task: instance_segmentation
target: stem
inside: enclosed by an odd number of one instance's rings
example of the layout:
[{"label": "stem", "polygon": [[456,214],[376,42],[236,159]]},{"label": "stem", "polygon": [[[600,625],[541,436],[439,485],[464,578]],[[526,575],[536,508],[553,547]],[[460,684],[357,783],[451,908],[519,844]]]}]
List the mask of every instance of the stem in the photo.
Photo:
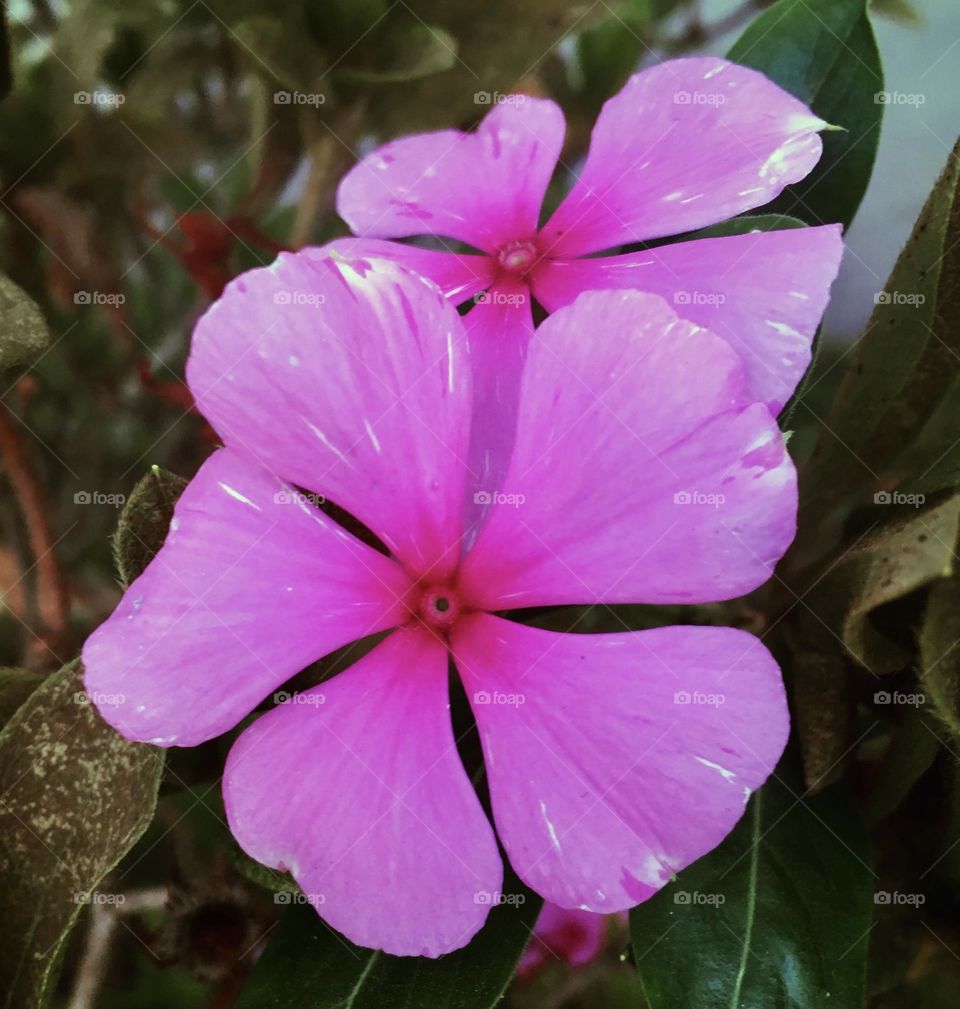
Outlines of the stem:
[{"label": "stem", "polygon": [[31,611],[39,616],[42,626],[39,633],[34,632],[45,648],[54,653],[67,637],[69,612],[69,598],[65,575],[54,554],[54,541],[45,512],[44,493],[27,461],[17,428],[11,419],[12,411],[4,404],[0,403],[0,459],[4,466],[27,531],[28,542],[36,574]]}]

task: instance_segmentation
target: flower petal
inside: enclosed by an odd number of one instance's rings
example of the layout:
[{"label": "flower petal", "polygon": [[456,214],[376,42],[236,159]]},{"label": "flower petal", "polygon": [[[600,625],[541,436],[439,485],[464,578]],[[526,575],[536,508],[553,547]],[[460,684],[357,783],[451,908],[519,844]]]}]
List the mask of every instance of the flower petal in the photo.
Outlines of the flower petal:
[{"label": "flower petal", "polygon": [[345,175],[338,188],[337,211],[358,236],[392,238],[426,234],[454,238],[491,253],[508,242],[530,238],[536,233],[541,204],[563,144],[565,126],[562,111],[553,102],[518,95],[492,108],[473,133],[450,130],[406,137],[388,143],[365,157]]},{"label": "flower petal", "polygon": [[489,256],[438,251],[387,240],[354,238],[347,237],[335,240],[318,249],[301,250],[322,257],[332,252],[348,259],[379,259],[394,262],[431,280],[453,304],[459,304],[473,297],[491,285],[497,272],[495,261]]},{"label": "flower petal", "polygon": [[471,368],[474,386],[473,420],[468,458],[469,474],[467,488],[465,545],[472,543],[480,524],[488,513],[485,501],[503,485],[514,443],[522,373],[528,347],[534,329],[530,291],[526,284],[503,277],[488,291],[476,297],[476,303],[464,318],[469,340]]},{"label": "flower petal", "polygon": [[765,647],[745,631],[712,627],[667,627],[647,631],[608,635],[558,634],[479,613],[456,628],[452,649],[475,714],[483,747],[497,831],[515,870],[527,885],[559,906],[609,913],[647,900],[677,872],[719,844],[741,817],[747,797],[770,775],[786,743],[790,721],[778,666]]},{"label": "flower petal", "polygon": [[466,360],[466,336],[458,314],[433,285],[397,265],[380,260],[351,260],[313,252],[281,255],[270,268],[253,270],[233,281],[197,324],[187,371],[187,380],[201,410],[228,445],[250,452],[289,482],[325,495],[368,525],[415,574],[450,569],[458,557],[471,405],[471,382]]},{"label": "flower petal", "polygon": [[794,391],[810,363],[812,341],[828,300],[830,285],[836,277],[843,248],[841,225],[829,225],[680,242],[626,255],[585,259],[544,261],[535,273],[535,296],[550,312],[572,302],[581,291],[607,289],[638,289],[663,296],[682,317],[707,328],[730,342],[740,352],[747,370],[749,396],[778,413]]},{"label": "flower petal", "polygon": [[322,918],[357,944],[396,954],[435,957],[466,944],[482,925],[502,882],[502,866],[492,830],[460,762],[450,723],[446,646],[420,626],[398,630],[351,669],[264,716],[242,734],[229,755],[224,777],[224,796],[230,828],[245,851],[268,866],[290,871]]},{"label": "flower petal", "polygon": [[745,396],[743,365],[729,344],[713,334],[678,318],[662,299],[641,292],[598,292],[583,293],[572,305],[551,315],[534,333],[523,378],[516,446],[503,489],[462,568],[461,585],[473,607],[490,610],[551,604],[596,602],[701,603],[739,596],[763,584],[789,544],[795,531],[796,477],[779,429],[766,408]]},{"label": "flower petal", "polygon": [[541,247],[547,255],[560,257],[581,255],[627,243],[672,235],[714,224],[772,200],[788,185],[806,176],[821,157],[822,145],[817,132],[826,125],[803,104],[756,71],[713,57],[697,57],[664,62],[634,75],[617,95],[606,102],[595,125],[586,162],[574,187],[543,230]]},{"label": "flower petal", "polygon": [[275,688],[315,660],[341,646],[410,618],[403,598],[411,582],[398,565],[357,540],[257,464],[226,448],[205,462],[176,505],[166,542],[142,575],[131,584],[112,616],[89,637],[83,651],[87,691],[105,719],[127,738],[165,745],[193,746],[229,730]]}]

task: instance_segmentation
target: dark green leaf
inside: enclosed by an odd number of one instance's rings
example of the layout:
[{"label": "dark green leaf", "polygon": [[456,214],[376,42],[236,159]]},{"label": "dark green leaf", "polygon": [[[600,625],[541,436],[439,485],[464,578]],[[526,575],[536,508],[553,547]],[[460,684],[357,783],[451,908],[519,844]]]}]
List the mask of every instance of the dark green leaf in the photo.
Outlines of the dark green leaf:
[{"label": "dark green leaf", "polygon": [[354,84],[383,84],[413,81],[452,69],[457,63],[457,40],[441,28],[416,21],[400,30],[394,28],[375,65],[371,67],[354,68],[348,67],[338,68],[335,72],[338,79]]},{"label": "dark green leaf", "polygon": [[878,144],[883,108],[883,75],[877,46],[867,12],[867,0],[781,0],[751,23],[730,50],[729,59],[761,71],[811,107],[823,120],[842,130],[823,133],[824,155],[809,177],[788,188],[773,206],[776,210],[801,216],[811,224],[838,222],[849,224],[856,212],[870,178]]},{"label": "dark green leaf", "polygon": [[9,42],[7,28],[7,9],[5,5],[0,12],[0,100],[6,97],[12,85],[12,73],[11,68]]},{"label": "dark green leaf", "polygon": [[122,583],[126,586],[136,579],[161,547],[166,537],[175,504],[187,483],[185,479],[155,466],[135,486],[121,513],[113,543],[115,564]]},{"label": "dark green leaf", "polygon": [[[235,1009],[305,1009],[305,993],[309,993],[309,1009],[485,1009],[499,1002],[527,942],[540,907],[540,900],[518,884],[507,884],[513,896],[524,899],[522,903],[503,903],[493,909],[484,927],[465,948],[433,960],[419,957],[396,957],[355,946],[326,926],[309,906],[301,904],[286,909],[267,946],[237,1004]],[[277,895],[278,902],[283,903],[283,895]]]},{"label": "dark green leaf", "polygon": [[932,765],[941,744],[927,714],[919,707],[907,706],[893,730],[889,744],[872,776],[870,787],[865,797],[864,814],[869,824],[876,824],[897,809],[916,783]]},{"label": "dark green leaf", "polygon": [[0,668],[0,727],[2,727],[38,686],[42,683],[45,678],[43,674],[26,669],[12,668]]},{"label": "dark green leaf", "polygon": [[94,890],[145,830],[153,815],[162,769],[162,757],[148,746],[127,742],[103,721],[85,694],[78,663],[72,663],[47,679],[21,707],[0,734],[0,908],[0,918],[4,923],[4,941],[0,950],[0,1004],[6,1009],[39,1009],[51,989],[65,938]]},{"label": "dark green leaf", "polygon": [[928,596],[925,617],[920,637],[921,689],[932,704],[935,712],[954,740],[960,743],[960,577],[951,577],[934,585]]},{"label": "dark green leaf", "polygon": [[756,214],[736,217],[715,225],[679,237],[676,241],[687,241],[704,238],[733,236],[756,232],[767,232],[806,227],[807,223],[799,218],[783,214]]},{"label": "dark green leaf", "polygon": [[875,619],[878,608],[905,598],[920,589],[953,573],[957,564],[956,551],[960,529],[960,493],[929,503],[918,504],[886,519],[885,511],[894,510],[891,497],[889,502],[880,494],[875,509],[880,519],[850,548],[844,551],[808,595],[806,603],[824,625],[834,631],[854,660],[875,674],[888,673],[903,669],[913,661],[913,649],[909,633],[898,634],[892,621]]},{"label": "dark green leaf", "polygon": [[653,14],[649,0],[629,0],[612,8],[609,14],[596,24],[588,27],[577,36],[576,58],[579,90],[595,103],[604,101],[618,91],[630,74],[636,69],[641,58],[649,49],[646,37],[646,26]]},{"label": "dark green leaf", "polygon": [[654,897],[630,913],[635,958],[650,1009],[806,1009],[828,1006],[832,1009],[862,1009],[866,949],[872,906],[872,874],[867,862],[866,837],[848,796],[836,785],[811,798],[773,778],[753,798],[743,819],[722,845],[690,867]]},{"label": "dark green leaf", "polygon": [[941,439],[927,446],[923,455],[903,458],[960,377],[960,331],[955,323],[960,307],[960,203],[957,199],[960,162],[956,148],[932,191],[897,262],[840,385],[826,423],[830,433],[823,436],[808,470],[811,483],[833,487],[837,493],[857,480],[879,486],[909,485],[912,490],[926,490],[945,485],[935,478],[930,464],[942,459],[945,449],[956,440],[955,413],[942,426]]},{"label": "dark green leaf", "polygon": [[0,370],[31,364],[49,345],[49,332],[45,321],[39,309],[33,301],[20,287],[7,277],[0,275]]}]

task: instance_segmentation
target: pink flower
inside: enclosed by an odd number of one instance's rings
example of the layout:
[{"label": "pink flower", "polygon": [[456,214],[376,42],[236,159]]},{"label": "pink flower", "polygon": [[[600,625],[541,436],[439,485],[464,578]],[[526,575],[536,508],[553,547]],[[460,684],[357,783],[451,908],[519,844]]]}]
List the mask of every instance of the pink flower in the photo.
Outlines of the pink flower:
[{"label": "pink flower", "polygon": [[530,942],[524,951],[518,966],[518,976],[529,978],[551,963],[559,960],[572,967],[581,967],[596,959],[602,950],[606,936],[610,916],[603,915],[578,909],[564,909],[550,903],[545,903],[537,920]]},{"label": "pink flower", "polygon": [[[539,225],[544,194],[561,154],[565,129],[563,114],[554,102],[517,95],[491,109],[473,134],[450,130],[393,140],[366,156],[341,180],[337,210],[361,241],[346,239],[333,244],[347,254],[392,257],[433,280],[457,303],[476,299],[468,315],[478,399],[508,418],[533,324],[531,295],[548,313],[571,303],[583,290],[640,289],[663,296],[680,315],[731,341],[744,359],[750,396],[779,413],[810,363],[812,341],[839,266],[842,244],[840,225],[693,240],[620,255],[593,256],[599,252],[707,227],[767,203],[810,172],[822,153],[818,131],[828,124],[758,72],[712,56],[667,61],[637,74],[603,107],[593,131],[589,153],[570,192],[544,226]],[[485,441],[470,452],[481,486],[496,486],[509,455],[510,424],[502,423],[502,443]],[[482,254],[442,252],[382,240],[426,234],[471,245]]]},{"label": "pink flower", "polygon": [[[201,468],[178,502],[165,545],[83,649],[87,688],[106,719],[127,737],[163,746],[199,744],[234,727],[292,676],[329,652],[377,632],[392,632],[345,673],[282,702],[239,734],[227,761],[223,789],[230,828],[251,857],[292,874],[324,919],[357,943],[397,954],[438,955],[462,945],[480,928],[503,883],[496,837],[459,759],[449,714],[448,661],[453,659],[479,728],[497,832],[516,872],[531,887],[561,907],[611,912],[640,903],[727,834],[782,752],[789,722],[779,669],[759,640],[735,628],[682,626],[593,636],[536,629],[497,615],[516,608],[571,603],[702,603],[745,594],[766,580],[794,534],[796,477],[774,417],[751,396],[743,363],[727,342],[677,317],[662,298],[635,292],[590,292],[543,323],[529,347],[513,456],[503,489],[479,507],[480,529],[474,537],[465,520],[466,455],[471,429],[496,420],[475,417],[465,328],[455,309],[432,283],[388,262],[344,259],[314,250],[286,255],[233,281],[197,325],[186,377],[200,409],[225,443]],[[307,494],[323,495],[375,531],[388,553],[364,544],[315,507]]]}]

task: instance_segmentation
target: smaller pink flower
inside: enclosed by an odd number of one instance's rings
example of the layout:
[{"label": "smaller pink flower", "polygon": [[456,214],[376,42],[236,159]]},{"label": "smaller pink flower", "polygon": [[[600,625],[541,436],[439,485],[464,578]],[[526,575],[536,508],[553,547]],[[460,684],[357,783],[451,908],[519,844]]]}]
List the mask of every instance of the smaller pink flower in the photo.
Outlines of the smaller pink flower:
[{"label": "smaller pink flower", "polygon": [[[539,224],[543,199],[561,154],[566,124],[557,104],[520,95],[494,107],[472,133],[449,130],[397,139],[366,155],[341,181],[336,206],[358,239],[342,239],[333,245],[345,253],[393,258],[435,281],[456,304],[476,300],[467,317],[478,402],[500,417],[497,438],[474,442],[470,455],[480,486],[496,486],[509,455],[512,418],[525,348],[533,328],[532,301],[552,313],[586,290],[633,289],[659,294],[683,317],[730,341],[744,359],[750,395],[778,414],[809,365],[812,345],[842,253],[841,226],[835,225],[685,241],[617,256],[618,247],[704,228],[766,204],[811,171],[823,151],[818,131],[828,125],[808,108],[758,72],[713,56],[670,60],[636,74],[603,107],[593,130],[589,152],[570,192],[545,224]],[[435,251],[385,240],[422,235],[465,243],[480,251],[476,254]],[[585,341],[604,337],[587,329]]]},{"label": "smaller pink flower", "polygon": [[566,909],[547,902],[543,907],[535,925],[531,939],[522,956],[518,968],[518,976],[527,978],[531,977],[552,962],[560,961],[572,967],[584,966],[597,958],[602,950],[612,916],[576,909]]}]

